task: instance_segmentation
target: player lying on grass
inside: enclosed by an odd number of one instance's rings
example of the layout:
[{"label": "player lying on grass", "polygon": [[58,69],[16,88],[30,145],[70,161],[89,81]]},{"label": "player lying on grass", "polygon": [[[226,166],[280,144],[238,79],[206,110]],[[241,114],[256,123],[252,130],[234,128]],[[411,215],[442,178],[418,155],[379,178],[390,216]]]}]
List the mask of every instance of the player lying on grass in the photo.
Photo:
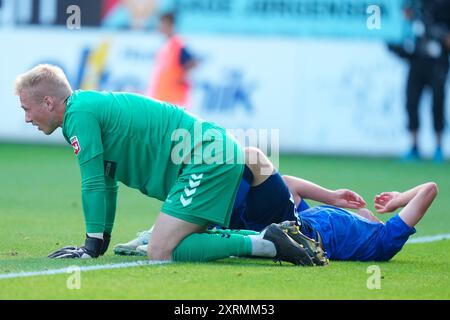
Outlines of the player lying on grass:
[{"label": "player lying on grass", "polygon": [[[324,249],[331,260],[352,260],[365,261],[376,260],[387,261],[400,251],[409,236],[416,232],[414,227],[424,215],[437,195],[437,185],[431,182],[420,185],[401,193],[397,192],[384,192],[374,198],[375,209],[379,213],[384,214],[402,208],[399,213],[390,219],[384,224],[367,209],[365,201],[358,195],[351,190],[343,189],[334,191],[328,190],[305,180],[288,176],[281,178],[265,155],[259,149],[252,149],[249,153],[256,153],[258,160],[255,165],[249,165],[254,179],[259,184],[251,189],[247,196],[246,211],[240,215],[240,219],[232,219],[230,227],[240,226],[249,229],[260,229],[270,223],[286,220],[295,221],[302,233],[317,240],[321,238]],[[309,208],[303,199],[309,199],[321,202],[328,205]],[[269,177],[264,177],[261,173],[260,167],[264,167],[268,171],[274,173]],[[356,214],[341,208],[356,209]],[[292,212],[292,197],[294,203],[295,213]]]},{"label": "player lying on grass", "polygon": [[[234,204],[229,228],[234,229],[247,229],[255,231],[260,231],[272,223],[279,223],[288,220],[295,220],[295,206],[293,198],[279,173],[276,172],[272,164],[262,152],[256,148],[245,148],[245,158],[246,164],[243,176]],[[326,203],[342,207],[355,209],[365,206],[364,200],[353,191],[345,189],[341,189],[333,192],[329,191],[325,196],[320,195],[315,196],[317,201],[322,201]],[[148,239],[152,229],[138,233],[137,239],[134,239],[127,243],[116,245],[114,249],[115,253],[121,255],[132,255],[137,254],[142,255],[146,252]],[[312,188],[311,194],[320,187],[306,181],[302,180],[307,184],[301,188],[306,192]],[[302,246],[309,244],[302,242]],[[302,204],[306,204],[303,200]]]},{"label": "player lying on grass", "polygon": [[232,207],[244,168],[243,153],[235,140],[222,128],[212,123],[201,120],[179,107],[134,94],[90,91],[73,91],[64,73],[60,68],[49,65],[40,65],[16,78],[16,94],[20,97],[21,105],[25,112],[25,121],[34,125],[49,136],[60,126],[67,142],[71,144],[78,159],[81,175],[82,204],[86,228],[86,238],[84,246],[63,248],[48,256],[52,258],[95,258],[105,253],[109,244],[115,216],[118,181],[147,195],[164,202],[156,220],[152,235],[153,240],[148,249],[148,255],[151,260],[208,261],[233,256],[246,256],[269,257],[300,265],[305,251],[276,225],[269,226],[264,233],[256,235],[235,234],[228,237],[205,232],[208,224],[216,224],[225,227],[229,225]]},{"label": "player lying on grass", "polygon": [[[259,166],[273,166],[260,150],[254,149],[250,152],[258,153],[259,160],[257,164],[248,166],[246,171],[250,177],[241,181],[240,191],[236,199],[246,198],[241,204],[236,202],[229,228],[242,228],[256,230],[260,230],[272,223],[278,223],[285,220],[294,221],[303,234],[321,243],[329,258],[333,260],[382,261],[390,260],[394,255],[400,251],[410,235],[416,232],[414,227],[424,215],[437,195],[437,185],[431,182],[420,185],[404,192],[384,192],[374,198],[375,210],[382,215],[402,208],[399,213],[390,219],[385,224],[378,219],[365,206],[365,201],[353,191],[343,189],[331,191],[305,180],[289,176],[281,176],[274,170],[272,175],[264,177],[260,173]],[[116,253],[140,253],[145,247],[150,231],[143,232],[138,238],[126,244],[118,245],[115,249]],[[327,204],[310,208],[303,199],[310,199]],[[251,187],[246,194],[244,186],[250,182]],[[357,209],[356,214],[341,208]]]}]

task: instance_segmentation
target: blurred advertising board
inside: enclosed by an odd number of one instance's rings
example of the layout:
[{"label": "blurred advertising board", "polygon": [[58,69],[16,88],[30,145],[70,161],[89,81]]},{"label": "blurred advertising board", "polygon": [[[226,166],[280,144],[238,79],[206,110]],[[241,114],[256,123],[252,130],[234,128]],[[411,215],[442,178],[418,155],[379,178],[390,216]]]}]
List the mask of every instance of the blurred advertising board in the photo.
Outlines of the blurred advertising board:
[{"label": "blurred advertising board", "polygon": [[[350,41],[326,39],[319,40],[280,38],[217,37],[196,35],[186,38],[190,48],[201,61],[192,75],[193,89],[189,110],[208,120],[212,120],[229,129],[252,130],[278,130],[280,151],[334,154],[398,155],[407,149],[408,143],[404,105],[404,90],[407,66],[387,50],[384,43],[375,41]],[[12,93],[15,76],[39,63],[51,63],[59,65],[65,70],[74,89],[79,88],[101,90],[145,92],[151,78],[155,54],[161,44],[160,37],[146,33],[110,33],[93,29],[70,32],[53,28],[46,30],[30,28],[17,30],[13,33],[0,30],[0,42],[9,46],[1,54],[0,93],[2,99],[0,123],[0,140],[20,141],[63,142],[62,136],[57,134],[49,138],[24,121],[24,113],[19,107],[19,99]],[[430,106],[430,95],[423,96],[421,112],[422,124],[420,138],[425,154],[430,154],[434,147]],[[449,142],[448,131],[444,141]]]},{"label": "blurred advertising board", "polygon": [[0,23],[12,24],[16,26],[64,26],[74,5],[81,11],[81,25],[85,27],[99,27],[115,29],[131,29],[156,30],[159,15],[170,11],[178,14],[178,31],[183,33],[208,34],[270,35],[302,37],[331,37],[387,40],[392,42],[401,40],[408,28],[403,18],[402,5],[404,0],[129,0],[125,1],[113,0],[1,0],[0,4]]},{"label": "blurred advertising board", "polygon": [[[200,33],[219,32],[243,34],[280,35],[311,37],[335,37],[373,39],[382,39],[392,41],[401,39],[405,30],[402,9],[402,0],[376,0],[372,1],[362,0],[219,0],[215,1],[205,0],[173,0],[174,7],[180,14],[180,29],[184,32],[195,32]],[[372,18],[380,18],[380,25],[371,27]]]}]

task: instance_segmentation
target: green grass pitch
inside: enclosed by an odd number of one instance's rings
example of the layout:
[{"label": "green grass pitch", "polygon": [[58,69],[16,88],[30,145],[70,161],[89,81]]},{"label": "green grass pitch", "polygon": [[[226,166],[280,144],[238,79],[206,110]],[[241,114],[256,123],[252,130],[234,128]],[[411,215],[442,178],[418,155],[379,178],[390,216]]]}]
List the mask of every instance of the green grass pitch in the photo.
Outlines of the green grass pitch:
[{"label": "green grass pitch", "polygon": [[[408,245],[388,263],[333,262],[327,267],[308,268],[296,267],[284,262],[281,266],[269,260],[229,258],[212,263],[183,263],[81,272],[80,289],[68,289],[67,284],[69,274],[63,274],[1,279],[4,274],[60,269],[76,264],[80,266],[100,265],[135,261],[139,258],[114,256],[111,250],[102,258],[88,261],[52,261],[45,256],[63,245],[80,245],[84,239],[83,217],[80,198],[80,177],[76,159],[70,147],[0,144],[0,299],[250,299],[450,299],[450,240]],[[435,181],[439,184],[440,193],[425,218],[419,223],[415,237],[450,233],[450,163],[439,165],[426,162],[404,164],[392,159],[283,155],[280,159],[280,173],[300,176],[332,189],[344,187],[354,189],[370,203],[376,193],[383,191],[402,190],[426,181]],[[117,243],[127,241],[152,224],[160,208],[160,203],[120,185],[115,227],[111,246]],[[372,274],[367,269],[375,264],[381,272],[380,288],[369,289],[367,284]]]}]

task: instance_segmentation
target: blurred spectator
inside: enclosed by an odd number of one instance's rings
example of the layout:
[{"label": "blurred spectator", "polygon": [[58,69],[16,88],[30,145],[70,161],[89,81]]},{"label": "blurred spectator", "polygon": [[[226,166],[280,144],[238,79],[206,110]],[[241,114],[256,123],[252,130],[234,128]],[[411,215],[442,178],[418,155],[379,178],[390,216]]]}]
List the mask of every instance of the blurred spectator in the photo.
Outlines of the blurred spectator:
[{"label": "blurred spectator", "polygon": [[104,0],[103,5],[103,16],[102,25],[108,27],[128,29],[128,28],[137,29],[155,29],[157,22],[156,17],[162,0]]},{"label": "blurred spectator", "polygon": [[167,41],[157,54],[155,61],[155,70],[151,77],[147,95],[159,100],[161,100],[189,108],[190,85],[188,77],[188,73],[197,65],[197,61],[185,46],[183,41],[175,32],[175,16],[172,12],[160,16],[159,30],[167,39]]},{"label": "blurred spectator", "polygon": [[404,160],[411,160],[420,159],[420,154],[418,144],[419,114],[418,110],[423,89],[428,85],[432,91],[433,101],[433,122],[436,140],[436,145],[433,160],[440,163],[444,160],[442,146],[442,137],[445,121],[445,86],[449,65],[450,39],[450,0],[417,0],[408,2],[405,8],[405,15],[412,23],[412,29],[416,40],[412,43],[405,42],[404,46],[390,46],[391,49],[409,61],[409,71],[406,89],[406,106],[408,117],[408,129],[410,133],[412,142],[410,149],[404,156]]}]

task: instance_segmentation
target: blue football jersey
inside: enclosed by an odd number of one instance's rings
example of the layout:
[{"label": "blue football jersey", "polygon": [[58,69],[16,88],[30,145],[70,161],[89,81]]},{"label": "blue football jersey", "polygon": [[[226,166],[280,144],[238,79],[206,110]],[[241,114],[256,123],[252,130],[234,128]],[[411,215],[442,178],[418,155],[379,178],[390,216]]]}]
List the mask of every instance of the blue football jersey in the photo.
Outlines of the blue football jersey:
[{"label": "blue football jersey", "polygon": [[315,238],[314,230],[318,231],[322,239],[323,244],[329,258],[333,260],[381,261],[385,261],[390,259],[399,251],[410,236],[417,231],[405,224],[397,214],[385,224],[377,222],[373,222],[352,212],[337,207],[321,205],[304,210],[298,213],[299,217],[299,221],[302,225],[302,230],[307,236]]}]

